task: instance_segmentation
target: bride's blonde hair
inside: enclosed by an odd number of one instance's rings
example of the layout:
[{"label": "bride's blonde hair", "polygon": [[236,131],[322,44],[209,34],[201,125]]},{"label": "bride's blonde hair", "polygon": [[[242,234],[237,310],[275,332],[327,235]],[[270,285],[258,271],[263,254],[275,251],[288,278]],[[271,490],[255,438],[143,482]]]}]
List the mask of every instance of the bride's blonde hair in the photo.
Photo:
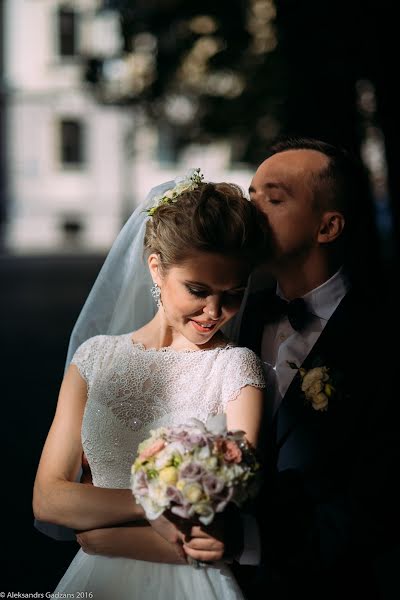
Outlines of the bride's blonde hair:
[{"label": "bride's blonde hair", "polygon": [[162,267],[166,270],[174,265],[181,264],[196,252],[215,253],[244,260],[252,267],[266,259],[268,237],[263,218],[255,207],[244,195],[240,187],[234,184],[224,183],[200,183],[195,190],[182,192],[177,201],[159,206],[147,223],[144,241],[144,248],[148,254],[155,253],[159,255]]}]

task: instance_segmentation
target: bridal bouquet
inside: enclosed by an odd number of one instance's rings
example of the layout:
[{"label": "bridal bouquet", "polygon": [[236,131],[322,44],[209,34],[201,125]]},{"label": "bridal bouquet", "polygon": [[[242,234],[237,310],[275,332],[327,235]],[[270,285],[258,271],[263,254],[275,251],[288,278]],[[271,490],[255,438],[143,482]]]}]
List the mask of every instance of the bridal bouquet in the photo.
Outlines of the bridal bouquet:
[{"label": "bridal bouquet", "polygon": [[173,513],[184,518],[197,518],[205,525],[211,523],[216,513],[223,511],[230,501],[239,506],[255,494],[258,488],[260,471],[254,451],[245,438],[243,431],[227,431],[225,415],[218,415],[208,419],[206,424],[196,419],[191,419],[188,424],[169,428],[164,427],[151,431],[151,436],[139,445],[137,457],[132,467],[131,487],[136,500],[143,508],[149,521],[155,519],[168,509]]}]

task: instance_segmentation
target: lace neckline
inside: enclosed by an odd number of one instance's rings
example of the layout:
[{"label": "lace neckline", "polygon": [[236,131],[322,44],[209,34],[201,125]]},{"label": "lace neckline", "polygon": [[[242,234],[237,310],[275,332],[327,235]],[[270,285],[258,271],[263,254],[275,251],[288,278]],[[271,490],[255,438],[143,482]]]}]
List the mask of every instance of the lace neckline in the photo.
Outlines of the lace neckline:
[{"label": "lace neckline", "polygon": [[213,352],[233,347],[232,343],[228,342],[224,345],[217,346],[212,348],[204,349],[188,349],[178,350],[169,346],[158,348],[146,348],[143,343],[139,342],[135,342],[132,337],[132,332],[127,335],[127,340],[129,344],[132,348],[137,348],[145,352],[163,353],[184,354],[202,352]]}]

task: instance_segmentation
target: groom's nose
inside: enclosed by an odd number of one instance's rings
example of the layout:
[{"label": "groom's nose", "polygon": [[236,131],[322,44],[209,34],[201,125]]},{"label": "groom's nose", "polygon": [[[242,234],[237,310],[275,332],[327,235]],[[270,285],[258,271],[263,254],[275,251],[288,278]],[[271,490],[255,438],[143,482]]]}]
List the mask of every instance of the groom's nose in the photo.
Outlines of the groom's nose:
[{"label": "groom's nose", "polygon": [[265,194],[264,194],[260,192],[258,194],[254,193],[250,196],[250,200],[258,210],[260,214],[264,217],[265,221],[268,221],[268,206],[266,201]]}]

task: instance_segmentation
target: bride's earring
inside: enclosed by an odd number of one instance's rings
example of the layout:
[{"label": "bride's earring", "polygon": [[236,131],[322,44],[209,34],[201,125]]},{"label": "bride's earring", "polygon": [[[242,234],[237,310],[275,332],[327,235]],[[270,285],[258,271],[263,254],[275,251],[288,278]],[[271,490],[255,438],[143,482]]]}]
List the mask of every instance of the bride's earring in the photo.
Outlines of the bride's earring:
[{"label": "bride's earring", "polygon": [[151,288],[151,293],[154,300],[156,304],[156,305],[158,309],[161,305],[161,290],[157,283],[154,283],[152,287]]}]

